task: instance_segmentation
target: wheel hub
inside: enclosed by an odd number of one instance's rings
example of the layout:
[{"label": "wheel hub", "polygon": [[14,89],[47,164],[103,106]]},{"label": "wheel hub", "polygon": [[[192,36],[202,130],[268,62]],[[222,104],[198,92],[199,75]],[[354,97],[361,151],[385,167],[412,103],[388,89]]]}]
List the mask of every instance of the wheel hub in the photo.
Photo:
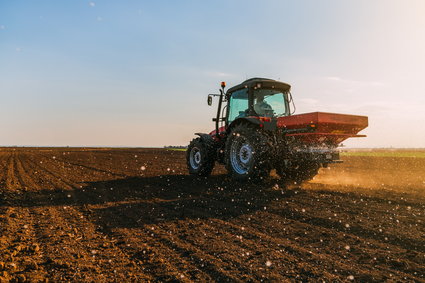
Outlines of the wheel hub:
[{"label": "wheel hub", "polygon": [[239,154],[240,161],[244,164],[249,164],[247,163],[251,160],[252,154],[252,150],[249,144],[244,144],[243,146],[242,144]]},{"label": "wheel hub", "polygon": [[197,152],[196,152],[194,156],[194,160],[196,163],[200,163],[201,159],[201,155],[199,151]]},{"label": "wheel hub", "polygon": [[230,154],[230,160],[232,168],[239,174],[248,174],[253,156],[253,149],[251,145],[246,138],[242,136],[237,136],[233,141],[231,145]]},{"label": "wheel hub", "polygon": [[199,148],[197,147],[193,147],[190,152],[189,161],[190,162],[190,166],[194,169],[198,169],[200,167],[202,158],[201,157],[201,153]]}]

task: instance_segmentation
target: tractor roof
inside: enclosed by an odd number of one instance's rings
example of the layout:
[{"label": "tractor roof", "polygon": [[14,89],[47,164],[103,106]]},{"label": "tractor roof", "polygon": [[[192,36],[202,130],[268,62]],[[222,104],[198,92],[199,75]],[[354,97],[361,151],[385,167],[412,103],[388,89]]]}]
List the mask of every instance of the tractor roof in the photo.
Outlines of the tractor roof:
[{"label": "tractor roof", "polygon": [[240,84],[228,89],[227,93],[231,93],[235,91],[240,89],[253,87],[260,83],[262,88],[275,88],[280,89],[286,91],[290,90],[291,86],[288,84],[274,80],[265,78],[252,78],[247,80],[246,80]]}]

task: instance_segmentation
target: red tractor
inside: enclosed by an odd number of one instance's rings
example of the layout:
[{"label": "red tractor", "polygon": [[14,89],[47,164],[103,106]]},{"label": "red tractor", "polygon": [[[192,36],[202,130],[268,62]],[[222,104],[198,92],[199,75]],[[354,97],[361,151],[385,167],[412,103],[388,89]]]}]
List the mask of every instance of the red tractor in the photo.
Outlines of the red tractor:
[{"label": "red tractor", "polygon": [[217,117],[212,119],[215,123],[215,130],[208,134],[202,133],[196,133],[197,137],[190,142],[186,154],[189,173],[198,176],[209,176],[216,162],[224,164],[230,176],[237,180],[243,181],[263,179],[269,175],[273,168],[283,180],[301,182],[310,179],[316,175],[320,167],[326,167],[329,163],[340,163],[337,147],[344,140],[350,137],[362,137],[357,133],[368,126],[368,117],[340,114],[318,112],[294,115],[291,112],[291,105],[294,106],[290,89],[290,85],[275,80],[260,78],[252,78],[225,91],[225,82],[221,83],[220,94],[208,94],[208,104],[212,105],[212,97],[218,96],[218,102]]}]

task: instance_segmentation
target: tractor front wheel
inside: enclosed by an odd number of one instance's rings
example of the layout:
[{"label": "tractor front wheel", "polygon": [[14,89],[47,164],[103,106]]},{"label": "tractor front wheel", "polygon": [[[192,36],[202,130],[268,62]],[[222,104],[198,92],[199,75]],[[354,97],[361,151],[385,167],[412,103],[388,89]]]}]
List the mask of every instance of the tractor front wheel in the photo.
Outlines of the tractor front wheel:
[{"label": "tractor front wheel", "polygon": [[240,181],[257,180],[266,177],[270,170],[268,164],[267,151],[268,147],[267,138],[261,130],[242,124],[234,128],[228,138],[226,144],[225,156],[226,160],[226,167],[231,177]]},{"label": "tractor front wheel", "polygon": [[190,143],[187,149],[186,155],[187,163],[188,168],[191,175],[202,176],[209,176],[213,169],[215,162],[214,153],[214,149],[199,138],[194,138]]}]

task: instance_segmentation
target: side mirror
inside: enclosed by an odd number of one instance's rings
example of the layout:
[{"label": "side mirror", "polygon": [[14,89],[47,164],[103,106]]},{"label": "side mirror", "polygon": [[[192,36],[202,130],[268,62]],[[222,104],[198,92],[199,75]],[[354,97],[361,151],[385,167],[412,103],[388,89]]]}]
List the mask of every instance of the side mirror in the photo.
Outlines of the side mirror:
[{"label": "side mirror", "polygon": [[212,97],[210,96],[208,96],[207,102],[210,107],[212,104]]}]

